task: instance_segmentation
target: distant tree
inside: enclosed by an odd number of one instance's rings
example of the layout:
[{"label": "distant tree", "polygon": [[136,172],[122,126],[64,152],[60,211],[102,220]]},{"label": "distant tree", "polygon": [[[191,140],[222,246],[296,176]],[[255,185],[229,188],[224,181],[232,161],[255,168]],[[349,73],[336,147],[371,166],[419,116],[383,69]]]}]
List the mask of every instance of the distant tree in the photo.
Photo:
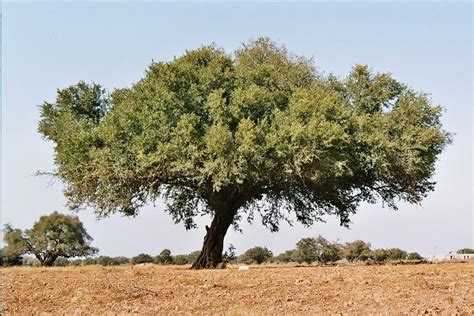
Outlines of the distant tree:
[{"label": "distant tree", "polygon": [[355,241],[346,243],[343,248],[343,254],[344,258],[351,262],[358,260],[364,261],[365,260],[370,257],[371,253],[371,248],[370,250],[371,244],[369,243],[365,243],[365,242],[361,240],[357,240]]},{"label": "distant tree", "polygon": [[321,236],[319,236],[315,239],[318,251],[317,261],[325,264],[331,262],[336,262],[342,258],[342,246],[336,243],[331,242]]},{"label": "distant tree", "polygon": [[408,253],[407,257],[405,258],[408,260],[424,260],[424,259],[420,254],[416,252],[411,252],[413,253]]},{"label": "distant tree", "polygon": [[83,258],[81,265],[94,265],[98,264],[97,259],[95,258],[85,258],[84,260]]},{"label": "distant tree", "polygon": [[457,253],[460,254],[474,254],[474,249],[466,248],[461,249],[457,250]]},{"label": "distant tree", "polygon": [[305,262],[309,264],[313,262],[319,262],[325,264],[330,262],[334,262],[342,258],[342,250],[341,245],[329,241],[321,236],[314,238],[304,238],[299,241],[296,245],[296,249],[292,252],[291,256],[291,260],[295,261],[300,263]]},{"label": "distant tree", "polygon": [[325,214],[338,216],[341,225],[347,226],[361,202],[375,203],[381,201],[396,210],[396,200],[418,204],[434,187],[433,176],[437,158],[451,138],[442,130],[441,119],[442,107],[433,105],[428,94],[418,92],[385,73],[372,73],[366,65],[356,65],[344,79],[316,71],[312,60],[295,56],[269,39],[260,38],[242,46],[230,55],[213,45],[187,51],[184,55],[167,62],[152,62],[144,77],[131,86],[108,93],[100,85],[81,83],[58,91],[56,100],[42,104],[38,132],[54,143],[56,170],[53,174],[65,182],[65,194],[72,210],[90,206],[100,217],[119,212],[128,216],[135,216],[143,206],[162,197],[166,200],[167,210],[176,222],[183,222],[187,229],[195,227],[194,217],[205,214],[212,215],[212,222],[206,231],[201,253],[193,268],[212,268],[222,261],[224,238],[230,226],[237,223],[245,214],[250,221],[256,211],[262,215],[262,224],[277,232],[280,221],[293,216],[306,227],[322,220]]},{"label": "distant tree", "polygon": [[171,251],[168,249],[163,249],[159,255],[155,257],[154,262],[158,264],[165,264],[163,265],[172,264],[173,262],[173,258],[171,255]]},{"label": "distant tree", "polygon": [[83,261],[84,260],[79,259],[75,259],[70,261],[70,266],[76,266],[74,267],[85,265]]},{"label": "distant tree", "polygon": [[397,261],[398,260],[405,260],[407,257],[407,252],[401,249],[397,248],[389,248],[391,249],[386,249],[387,256],[387,260]]},{"label": "distant tree", "polygon": [[361,253],[357,259],[357,260],[365,262],[374,260],[374,253],[373,251],[369,249],[370,250],[365,250]]},{"label": "distant tree", "polygon": [[53,266],[62,267],[64,267],[69,266],[69,262],[70,263],[68,259],[63,257],[58,257],[54,262]]},{"label": "distant tree", "polygon": [[112,265],[123,265],[130,264],[131,260],[129,258],[121,256],[117,257],[113,257],[112,260]]},{"label": "distant tree", "polygon": [[197,251],[194,251],[187,255],[188,259],[188,262],[191,263],[195,262],[199,256],[201,252],[200,250],[195,250]]},{"label": "distant tree", "polygon": [[318,260],[319,252],[318,245],[315,238],[304,238],[297,242],[296,246],[296,250],[292,253],[292,260],[300,263],[305,262],[309,264],[313,262]]},{"label": "distant tree", "polygon": [[140,254],[132,258],[131,261],[132,264],[152,263],[153,261],[153,257],[147,254],[141,253]]},{"label": "distant tree", "polygon": [[130,259],[126,257],[113,257],[105,256],[101,256],[96,259],[97,264],[99,264],[103,266],[114,266],[128,264],[130,263]]},{"label": "distant tree", "polygon": [[11,248],[6,247],[1,249],[0,250],[0,255],[1,265],[6,267],[9,266],[13,266],[22,265],[23,260],[24,258],[18,254],[18,250],[17,252],[16,250]]},{"label": "distant tree", "polygon": [[255,263],[260,264],[265,262],[273,256],[271,255],[273,255],[271,251],[265,247],[255,247],[249,249],[243,254],[239,257],[239,261],[242,262],[249,264],[251,263]]},{"label": "distant tree", "polygon": [[101,256],[96,259],[97,264],[104,266],[107,266],[111,265],[112,259],[111,257],[107,256]]},{"label": "distant tree", "polygon": [[189,263],[188,260],[188,256],[186,255],[176,255],[175,257],[174,255],[172,262],[177,265],[184,265]]},{"label": "distant tree", "polygon": [[274,261],[276,262],[283,263],[287,263],[293,261],[292,258],[292,256],[295,250],[288,250],[274,257]]},{"label": "distant tree", "polygon": [[82,223],[77,216],[68,216],[54,211],[52,214],[40,217],[39,221],[35,222],[32,228],[28,229],[23,232],[19,229],[14,229],[9,224],[5,225],[4,234],[4,240],[7,245],[5,248],[9,253],[14,253],[18,255],[27,254],[32,254],[40,261],[42,266],[51,266],[58,257],[62,257],[67,258],[88,256],[97,253],[98,249],[90,246],[92,238],[86,231]]},{"label": "distant tree", "polygon": [[386,262],[387,258],[387,253],[385,249],[377,249],[372,252],[374,262],[382,263]]},{"label": "distant tree", "polygon": [[234,245],[230,244],[228,248],[225,252],[223,256],[223,261],[229,263],[235,261],[237,257],[235,250],[236,248],[235,249]]}]

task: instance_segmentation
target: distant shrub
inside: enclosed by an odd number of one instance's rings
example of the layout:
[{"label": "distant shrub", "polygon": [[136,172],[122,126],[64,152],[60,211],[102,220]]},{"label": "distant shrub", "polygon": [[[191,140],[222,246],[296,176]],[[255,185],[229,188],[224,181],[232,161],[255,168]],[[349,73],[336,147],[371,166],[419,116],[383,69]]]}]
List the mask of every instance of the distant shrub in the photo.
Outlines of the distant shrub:
[{"label": "distant shrub", "polygon": [[377,249],[372,252],[373,258],[374,261],[378,263],[383,263],[387,261],[387,253],[385,249]]},{"label": "distant shrub", "polygon": [[129,258],[121,256],[117,257],[113,257],[112,260],[112,265],[123,265],[130,264],[130,260],[131,261]]},{"label": "distant shrub", "polygon": [[69,262],[67,258],[61,257],[59,257],[54,261],[53,266],[61,267],[65,267],[69,265]]},{"label": "distant shrub", "polygon": [[413,253],[409,253],[406,258],[408,260],[424,260],[424,259],[420,254],[416,252],[411,252]]},{"label": "distant shrub", "polygon": [[272,258],[273,263],[274,262],[281,263],[287,263],[292,261],[292,256],[295,250],[288,250]]},{"label": "distant shrub", "polygon": [[130,259],[125,257],[113,257],[105,256],[101,256],[96,259],[97,263],[103,266],[115,266],[119,265],[128,264],[130,263]]},{"label": "distant shrub", "polygon": [[131,259],[132,264],[153,263],[153,259],[154,258],[147,254],[142,253],[136,256]]},{"label": "distant shrub", "polygon": [[367,260],[371,255],[371,244],[369,243],[365,243],[365,242],[361,240],[357,240],[355,241],[346,243],[342,249],[342,253],[344,258],[351,262],[358,260],[363,261]]},{"label": "distant shrub", "polygon": [[292,254],[292,260],[301,263],[305,262],[309,264],[315,261],[317,261],[319,252],[318,246],[315,238],[304,238],[297,242],[296,246],[296,250]]},{"label": "distant shrub", "polygon": [[173,263],[177,265],[184,265],[189,263],[187,255],[177,255],[173,257]]},{"label": "distant shrub", "polygon": [[74,259],[76,260],[71,260],[69,263],[70,266],[76,266],[74,267],[81,266],[83,265],[83,260],[79,259]]},{"label": "distant shrub", "polygon": [[328,241],[328,240],[321,236],[319,236],[315,239],[316,245],[318,250],[317,261],[325,264],[331,262],[336,262],[342,258],[342,247],[340,244]]},{"label": "distant shrub", "polygon": [[198,251],[194,251],[187,255],[187,258],[189,263],[194,263],[197,259],[201,252],[200,250],[196,250]]},{"label": "distant shrub", "polygon": [[23,257],[20,255],[13,249],[6,247],[7,248],[0,249],[0,257],[1,265],[6,267],[11,266],[17,266],[22,265],[22,261]]},{"label": "distant shrub", "polygon": [[466,248],[461,249],[457,250],[457,253],[460,254],[474,254],[474,249]]},{"label": "distant shrub", "polygon": [[82,260],[82,265],[93,265],[98,264],[96,258],[86,258]]},{"label": "distant shrub", "polygon": [[33,257],[26,256],[22,258],[22,264],[23,266],[36,267],[40,266],[40,261],[37,259]]},{"label": "distant shrub", "polygon": [[260,264],[269,260],[272,256],[272,252],[268,249],[265,247],[253,247],[255,248],[248,249],[245,253],[240,256],[239,255],[238,261],[240,262],[249,264],[254,263]]},{"label": "distant shrub", "polygon": [[387,260],[393,260],[391,261],[401,260],[405,260],[407,257],[407,252],[398,248],[389,248],[391,249],[386,249],[387,256]]},{"label": "distant shrub", "polygon": [[154,262],[158,264],[171,264],[173,263],[173,259],[171,255],[171,251],[168,249],[163,249],[160,254],[153,259],[153,263]]},{"label": "distant shrub", "polygon": [[104,266],[108,266],[112,264],[112,258],[108,256],[101,256],[96,259],[97,264]]}]

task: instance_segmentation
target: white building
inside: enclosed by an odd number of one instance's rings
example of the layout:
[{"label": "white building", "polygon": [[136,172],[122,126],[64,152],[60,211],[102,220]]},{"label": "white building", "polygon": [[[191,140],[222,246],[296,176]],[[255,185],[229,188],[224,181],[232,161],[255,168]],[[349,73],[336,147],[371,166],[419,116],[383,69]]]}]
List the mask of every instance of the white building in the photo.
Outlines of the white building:
[{"label": "white building", "polygon": [[474,259],[474,254],[470,253],[471,254],[461,254],[450,252],[449,254],[445,255],[437,255],[432,257],[431,260],[434,261],[440,262],[443,261],[463,261],[470,260]]}]

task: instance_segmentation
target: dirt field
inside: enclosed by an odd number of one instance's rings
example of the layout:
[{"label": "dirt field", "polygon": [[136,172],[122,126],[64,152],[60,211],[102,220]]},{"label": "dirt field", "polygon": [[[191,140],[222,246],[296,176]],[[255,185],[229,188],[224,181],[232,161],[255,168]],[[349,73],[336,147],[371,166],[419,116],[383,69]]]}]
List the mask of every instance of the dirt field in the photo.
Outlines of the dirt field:
[{"label": "dirt field", "polygon": [[373,313],[447,313],[474,314],[474,262],[437,264],[407,265],[320,267],[272,266],[252,267],[247,271],[239,271],[235,265],[223,270],[190,271],[186,267],[142,266],[109,268],[97,266],[77,268],[3,268],[3,306],[5,314],[27,314],[43,312],[64,313],[75,313],[88,312],[118,314],[137,313],[143,314],[216,313],[232,315],[273,314],[356,313],[360,314]]}]

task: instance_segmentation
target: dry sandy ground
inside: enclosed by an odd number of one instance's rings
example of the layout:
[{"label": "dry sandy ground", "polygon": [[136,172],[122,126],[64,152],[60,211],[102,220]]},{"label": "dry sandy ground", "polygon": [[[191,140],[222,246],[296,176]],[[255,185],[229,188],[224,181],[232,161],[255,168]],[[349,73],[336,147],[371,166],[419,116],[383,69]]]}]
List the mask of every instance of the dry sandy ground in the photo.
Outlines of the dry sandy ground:
[{"label": "dry sandy ground", "polygon": [[362,314],[374,313],[393,314],[407,313],[418,314],[474,314],[474,262],[437,264],[407,265],[319,267],[271,266],[252,267],[247,271],[238,271],[236,265],[223,270],[192,271],[184,267],[143,266],[110,268],[97,266],[74,268],[3,268],[3,306],[5,314],[27,314],[45,312],[60,314],[86,313],[107,314],[215,314],[240,315],[269,314],[306,314],[329,313]]}]

